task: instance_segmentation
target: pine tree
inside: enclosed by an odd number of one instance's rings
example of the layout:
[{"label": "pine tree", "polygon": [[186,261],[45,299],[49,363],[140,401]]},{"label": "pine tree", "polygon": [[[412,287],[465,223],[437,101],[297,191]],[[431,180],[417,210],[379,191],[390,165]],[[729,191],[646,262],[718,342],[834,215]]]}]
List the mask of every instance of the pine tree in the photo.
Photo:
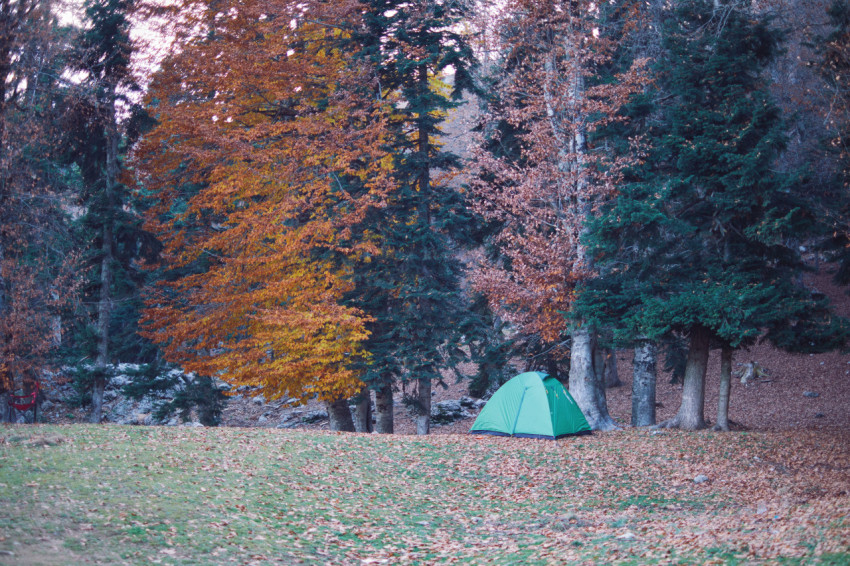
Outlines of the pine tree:
[{"label": "pine tree", "polygon": [[[462,93],[473,89],[470,72],[476,63],[466,38],[454,31],[466,12],[465,3],[430,0],[412,3],[395,0],[366,0],[363,26],[351,36],[360,48],[360,56],[378,70],[382,95],[390,93],[397,97],[390,126],[392,135],[387,148],[393,153],[396,190],[381,209],[373,211],[363,223],[382,251],[355,266],[355,289],[350,298],[352,304],[368,313],[374,320],[369,324],[370,336],[365,346],[371,355],[369,365],[364,367],[362,379],[376,392],[377,431],[387,433],[393,432],[393,389],[398,383],[416,382],[416,394],[407,398],[417,414],[417,433],[428,434],[433,381],[442,381],[442,370],[455,367],[463,355],[459,347],[469,336],[474,317],[467,312],[467,300],[461,289],[462,266],[456,255],[458,242],[464,238],[460,231],[470,220],[457,189],[439,177],[459,166],[458,157],[439,148],[440,124],[449,110],[457,107]],[[454,72],[449,84],[442,83],[449,68]]]},{"label": "pine tree", "polygon": [[666,103],[659,108],[660,119],[649,131],[649,152],[641,165],[633,168],[616,198],[590,224],[587,242],[601,273],[580,291],[576,308],[585,315],[616,326],[620,339],[655,338],[681,333],[690,337],[682,403],[677,416],[662,425],[693,429],[705,427],[704,408],[705,372],[711,341],[723,345],[725,353],[752,343],[768,330],[767,337],[783,348],[831,348],[847,333],[842,321],[830,317],[825,300],[796,284],[805,267],[797,250],[786,244],[790,238],[804,238],[816,229],[811,204],[800,193],[796,177],[777,173],[772,165],[785,146],[781,114],[767,92],[762,72],[779,47],[780,36],[768,20],[737,4],[720,6],[701,0],[691,0],[676,5],[665,21],[663,52],[656,75]]},{"label": "pine tree", "polygon": [[[119,116],[121,105],[128,106],[127,95],[138,89],[130,70],[132,47],[129,35],[132,0],[91,0],[86,6],[86,16],[89,24],[79,38],[75,67],[87,77],[82,85],[87,94],[76,106],[74,128],[74,159],[79,166],[84,184],[80,200],[86,214],[80,219],[81,240],[89,243],[87,259],[92,268],[85,295],[96,308],[91,314],[91,327],[86,322],[77,336],[80,353],[95,362],[80,373],[90,380],[92,402],[90,420],[96,423],[101,422],[103,397],[107,377],[107,365],[115,360],[114,345],[138,342],[133,331],[138,314],[130,308],[130,320],[117,316],[116,305],[131,305],[143,280],[142,274],[131,265],[137,257],[137,244],[142,240],[138,217],[130,212],[128,193],[120,178],[123,167],[121,156],[123,136]],[[93,338],[93,344],[85,336]]]}]

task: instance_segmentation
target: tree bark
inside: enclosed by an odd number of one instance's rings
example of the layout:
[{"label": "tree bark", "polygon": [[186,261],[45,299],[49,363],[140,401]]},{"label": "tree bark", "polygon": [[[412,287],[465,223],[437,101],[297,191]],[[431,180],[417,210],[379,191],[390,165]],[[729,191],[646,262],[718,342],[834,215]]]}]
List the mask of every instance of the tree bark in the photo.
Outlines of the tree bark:
[{"label": "tree bark", "polygon": [[376,432],[383,434],[392,434],[394,431],[393,419],[394,415],[393,408],[393,394],[391,385],[386,385],[375,391],[376,417]]},{"label": "tree bark", "polygon": [[657,346],[653,341],[641,339],[635,343],[633,365],[632,400],[632,409],[631,422],[632,426],[651,426],[656,424],[656,394],[657,372],[656,366],[657,356]]},{"label": "tree bark", "polygon": [[371,393],[368,387],[364,387],[361,391],[355,398],[354,425],[356,432],[363,433],[371,433],[373,429],[371,403]]},{"label": "tree bark", "polygon": [[11,422],[10,415],[10,392],[7,390],[3,390],[5,391],[0,392],[0,423],[7,423]]},{"label": "tree bark", "polygon": [[111,292],[112,288],[112,265],[114,258],[114,230],[112,217],[116,206],[114,189],[118,181],[119,166],[118,159],[118,146],[119,138],[113,88],[107,108],[106,163],[104,187],[107,204],[106,216],[103,220],[102,237],[100,291],[98,302],[98,318],[97,322],[98,338],[95,380],[92,392],[92,408],[89,422],[100,423],[102,419],[103,396],[105,388],[109,358],[109,326],[112,308]]},{"label": "tree bark", "polygon": [[707,426],[704,416],[705,382],[705,377],[709,354],[710,338],[710,330],[698,325],[691,330],[690,342],[684,379],[681,405],[675,417],[658,425],[659,428],[680,428],[686,430],[698,430]]},{"label": "tree bark", "polygon": [[416,425],[417,435],[425,435],[429,434],[430,430],[431,402],[431,394],[432,386],[430,378],[419,378],[418,383],[417,412]]},{"label": "tree bark", "polygon": [[718,398],[718,406],[717,421],[714,427],[714,431],[730,431],[728,413],[731,389],[731,379],[733,356],[733,349],[727,345],[723,345],[721,352],[720,379]]},{"label": "tree bark", "polygon": [[619,377],[617,363],[616,350],[608,348],[602,349],[604,362],[603,367],[603,380],[606,388],[621,387],[623,384]]},{"label": "tree bark", "polygon": [[596,346],[595,333],[585,325],[574,329],[572,334],[571,357],[571,363],[569,379],[569,391],[581,409],[592,430],[614,430],[618,428],[608,412],[604,383],[602,381],[602,376],[597,374],[594,368],[594,355]]},{"label": "tree bark", "polygon": [[331,431],[355,432],[354,422],[353,422],[347,399],[343,398],[330,402],[326,402],[329,418],[329,427]]}]

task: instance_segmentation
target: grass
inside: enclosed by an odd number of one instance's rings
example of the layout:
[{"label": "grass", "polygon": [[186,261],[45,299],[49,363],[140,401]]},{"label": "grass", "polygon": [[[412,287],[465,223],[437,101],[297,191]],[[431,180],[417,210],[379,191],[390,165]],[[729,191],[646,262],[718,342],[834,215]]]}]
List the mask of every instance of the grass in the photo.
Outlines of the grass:
[{"label": "grass", "polygon": [[[850,564],[847,435],[821,433],[802,435],[618,432],[556,442],[485,437],[344,435],[267,429],[204,429],[149,427],[41,426],[0,428],[0,564],[232,564],[529,563],[751,563],[755,562]],[[699,486],[691,480],[701,472],[711,480]]]}]

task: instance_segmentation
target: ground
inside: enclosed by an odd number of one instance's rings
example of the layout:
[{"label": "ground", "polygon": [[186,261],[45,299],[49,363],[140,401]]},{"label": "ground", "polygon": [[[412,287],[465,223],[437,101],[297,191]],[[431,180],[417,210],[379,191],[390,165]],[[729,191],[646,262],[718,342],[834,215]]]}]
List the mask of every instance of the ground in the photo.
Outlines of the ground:
[{"label": "ground", "polygon": [[844,430],[729,433],[630,430],[550,441],[454,435],[394,436],[251,428],[217,428],[39,425],[32,427],[0,427],[0,564],[30,565],[47,564],[450,564],[599,564],[850,564],[850,435]]},{"label": "ground", "polygon": [[[287,409],[271,403],[256,404],[249,394],[231,404],[224,417],[229,427],[207,428],[64,424],[0,426],[0,564],[393,564],[397,563],[544,564],[850,564],[850,354],[790,355],[762,345],[737,354],[736,361],[758,361],[770,376],[748,387],[734,380],[730,413],[736,429],[733,433],[662,431],[629,428],[631,352],[618,353],[623,386],[609,390],[609,407],[623,430],[551,441],[468,436],[471,419],[436,428],[430,437],[414,437],[413,419],[401,405],[397,405],[397,436],[329,433],[321,422],[294,430],[273,428],[288,411],[318,408]],[[663,373],[658,379],[659,420],[674,415],[681,392]],[[714,420],[719,360],[715,351],[709,367],[706,416]],[[850,300],[821,275],[808,281],[833,297],[844,315],[850,314]],[[462,397],[466,385],[448,379],[449,389],[436,388],[435,401]]]},{"label": "ground", "polygon": [[[835,352],[824,354],[791,354],[777,350],[768,344],[762,344],[736,352],[733,369],[740,370],[738,364],[755,361],[768,372],[769,377],[746,386],[733,378],[729,416],[735,430],[770,431],[850,429],[850,354]],[[607,398],[610,412],[617,422],[626,427],[630,424],[632,350],[618,352],[618,367],[623,386],[608,390]],[[287,413],[287,409],[272,409],[267,405],[254,405],[249,395],[231,403],[224,415],[224,424],[230,426],[256,426],[261,415],[270,410],[273,416],[263,426],[273,426]],[[678,409],[681,396],[681,386],[670,384],[670,375],[662,372],[659,376],[657,394],[657,414],[659,422],[674,415]],[[833,285],[828,273],[807,277],[807,284],[828,295],[840,314],[850,317],[850,299],[844,290]],[[719,383],[719,350],[713,350],[710,357],[706,385],[706,418],[716,422],[717,395]],[[446,375],[447,389],[434,386],[434,401],[457,399],[467,394],[465,381],[458,382],[453,376]],[[401,403],[401,391],[396,396],[396,434],[415,434],[415,419]],[[432,434],[461,434],[470,430],[474,417],[450,425],[433,427]],[[327,420],[303,428],[315,430],[327,429]],[[296,410],[316,410],[322,408],[318,402]],[[468,365],[461,368],[462,373],[471,374],[475,367]]]}]

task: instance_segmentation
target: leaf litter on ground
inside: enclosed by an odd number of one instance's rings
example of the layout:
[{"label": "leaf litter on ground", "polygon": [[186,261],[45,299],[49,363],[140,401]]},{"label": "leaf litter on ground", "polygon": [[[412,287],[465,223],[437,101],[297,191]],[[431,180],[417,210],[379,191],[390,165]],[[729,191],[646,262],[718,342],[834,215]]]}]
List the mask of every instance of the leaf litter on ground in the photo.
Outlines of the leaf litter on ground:
[{"label": "leaf litter on ground", "polygon": [[[832,563],[850,560],[850,434],[845,430],[730,434],[672,432],[661,435],[635,430],[548,441],[453,435],[427,437],[363,435],[265,429],[216,429],[83,426],[32,426],[30,438],[65,438],[57,444],[8,441],[23,427],[8,427],[0,432],[0,561],[1,564],[32,564],[80,560],[103,564],[209,564],[494,563],[632,562],[637,563],[746,563],[778,560]],[[693,482],[701,474],[709,481]]]}]

